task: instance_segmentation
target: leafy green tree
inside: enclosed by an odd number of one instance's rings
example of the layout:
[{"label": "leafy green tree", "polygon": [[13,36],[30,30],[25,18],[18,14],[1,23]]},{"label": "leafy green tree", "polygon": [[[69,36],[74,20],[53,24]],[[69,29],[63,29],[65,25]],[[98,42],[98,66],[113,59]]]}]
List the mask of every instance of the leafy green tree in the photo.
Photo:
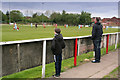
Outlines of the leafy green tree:
[{"label": "leafy green tree", "polygon": [[9,24],[9,18],[10,16],[10,21],[12,22],[27,23],[32,23],[30,22],[35,23],[40,23],[41,25],[42,21],[44,23],[48,23],[52,22],[52,24],[55,23],[59,24],[57,25],[62,25],[66,24],[71,25],[75,25],[77,26],[78,24],[87,25],[91,24],[91,14],[83,11],[82,10],[81,14],[76,14],[68,13],[67,14],[65,10],[62,11],[62,13],[56,13],[58,12],[50,13],[50,11],[46,11],[46,13],[44,14],[38,15],[38,14],[37,12],[33,14],[32,13],[32,17],[27,16],[23,16],[22,12],[21,12],[17,10],[12,10],[9,15],[9,11],[6,12],[6,15],[5,15],[1,12],[3,20],[2,18],[2,21],[7,21]]},{"label": "leafy green tree", "polygon": [[0,22],[5,23],[7,22],[7,17],[1,10],[0,12]]},{"label": "leafy green tree", "polygon": [[61,23],[62,25],[61,20],[62,22],[61,17],[62,17],[60,13],[53,12],[55,13],[51,14],[50,18],[53,24],[54,23],[60,24]]},{"label": "leafy green tree", "polygon": [[31,16],[34,18],[38,16],[37,13],[35,13]]},{"label": "leafy green tree", "polygon": [[86,23],[87,25],[91,24],[91,14],[90,13],[86,13]]},{"label": "leafy green tree", "polygon": [[82,11],[80,17],[80,24],[85,25],[86,25],[90,24],[91,20],[91,14],[89,13],[85,13],[87,12]]},{"label": "leafy green tree", "polygon": [[10,12],[10,16],[11,22],[18,22],[23,20],[23,16],[22,12],[21,12],[17,10],[13,10]]},{"label": "leafy green tree", "polygon": [[62,21],[64,25],[66,22],[66,15],[67,17],[66,12],[64,9],[62,12],[61,22]]},{"label": "leafy green tree", "polygon": [[76,25],[80,24],[84,25],[88,24],[86,25],[90,24],[91,20],[91,14],[83,11],[82,10],[81,14],[71,14],[73,13],[69,14],[65,12],[67,11],[63,10],[62,13],[62,14],[54,12],[55,13],[51,14],[50,19],[53,23],[56,23],[61,25],[65,24],[72,25]]},{"label": "leafy green tree", "polygon": [[7,19],[6,20],[8,24],[10,19],[10,14],[8,10],[6,13]]},{"label": "leafy green tree", "polygon": [[48,17],[43,14],[41,16],[40,14],[40,19],[44,22],[48,22]]}]

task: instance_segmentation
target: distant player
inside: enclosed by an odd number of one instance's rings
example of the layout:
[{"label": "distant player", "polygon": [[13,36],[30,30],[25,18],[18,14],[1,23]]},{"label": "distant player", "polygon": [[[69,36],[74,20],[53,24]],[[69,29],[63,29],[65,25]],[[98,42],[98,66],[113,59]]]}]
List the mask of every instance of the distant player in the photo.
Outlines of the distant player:
[{"label": "distant player", "polygon": [[31,22],[31,26],[32,28],[32,24]]},{"label": "distant player", "polygon": [[35,25],[36,29],[37,27],[37,22]]},{"label": "distant player", "polygon": [[82,28],[82,25],[79,27]]},{"label": "distant player", "polygon": [[19,31],[19,27],[17,27],[17,31]]},{"label": "distant player", "polygon": [[13,29],[15,30],[15,28],[18,32],[19,30],[19,28],[18,28],[16,23],[14,23],[14,25]]},{"label": "distant player", "polygon": [[57,29],[57,25],[56,23],[56,27]]},{"label": "distant player", "polygon": [[66,24],[64,26],[66,29]]},{"label": "distant player", "polygon": [[68,24],[66,26],[68,29]]},{"label": "distant player", "polygon": [[81,24],[80,26],[79,24],[79,30],[80,28]]},{"label": "distant player", "polygon": [[55,24],[52,25],[55,27]]},{"label": "distant player", "polygon": [[106,26],[106,29],[108,29],[108,26]]},{"label": "distant player", "polygon": [[43,24],[44,29],[45,27],[45,25]]},{"label": "distant player", "polygon": [[107,27],[103,26],[103,30],[104,29]]}]

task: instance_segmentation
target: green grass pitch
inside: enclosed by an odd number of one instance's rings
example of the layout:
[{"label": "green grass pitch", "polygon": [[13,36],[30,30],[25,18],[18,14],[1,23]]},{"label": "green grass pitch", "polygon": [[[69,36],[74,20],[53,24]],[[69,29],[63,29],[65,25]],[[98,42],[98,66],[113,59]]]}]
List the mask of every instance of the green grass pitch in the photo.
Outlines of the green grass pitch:
[{"label": "green grass pitch", "polygon": [[[54,31],[55,27],[53,26],[46,26],[46,28],[43,28],[43,26],[38,26],[38,28],[34,28],[36,27],[33,25],[32,29],[30,25],[16,25],[19,27],[19,31],[15,30],[13,30],[14,25],[2,25],[2,40],[3,42],[10,41],[25,40],[33,39],[48,38],[53,38],[54,36]],[[71,37],[80,36],[91,35],[92,29],[92,27],[84,27],[80,29],[79,30],[78,26],[70,26],[67,28],[66,28],[63,26],[58,26],[58,28],[60,28],[62,32],[64,38],[65,37]],[[105,28],[103,31],[105,33],[109,33],[118,32],[118,29],[114,29],[110,28],[106,30]]]}]

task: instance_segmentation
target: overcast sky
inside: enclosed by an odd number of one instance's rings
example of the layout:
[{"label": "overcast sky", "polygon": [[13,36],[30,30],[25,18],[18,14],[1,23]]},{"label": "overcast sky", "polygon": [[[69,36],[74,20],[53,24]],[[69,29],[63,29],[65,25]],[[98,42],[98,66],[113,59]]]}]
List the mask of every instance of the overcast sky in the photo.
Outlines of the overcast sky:
[{"label": "overcast sky", "polygon": [[[118,2],[48,2],[44,0],[44,4],[42,6],[42,2],[2,2],[2,10],[5,14],[6,12],[6,11],[10,9],[11,10],[20,10],[25,16],[27,9],[29,13],[30,12],[33,11],[33,13],[38,12],[42,13],[43,11],[43,13],[47,10],[58,12],[62,12],[62,10],[64,10],[68,13],[76,13],[80,14],[82,12],[80,11],[85,11],[91,13],[92,15],[92,17],[110,18],[116,16],[114,17],[118,17]],[[108,0],[110,1],[112,0]],[[118,0],[114,0],[116,1]]]},{"label": "overcast sky", "polygon": [[5,2],[119,2],[120,0],[0,0],[0,1]]}]

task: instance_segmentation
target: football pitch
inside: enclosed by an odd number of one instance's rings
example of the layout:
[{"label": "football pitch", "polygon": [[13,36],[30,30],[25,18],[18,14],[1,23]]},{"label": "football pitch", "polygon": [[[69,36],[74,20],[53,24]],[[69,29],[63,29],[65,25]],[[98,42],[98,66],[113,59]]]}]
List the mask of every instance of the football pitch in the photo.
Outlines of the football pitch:
[{"label": "football pitch", "polygon": [[[19,27],[19,31],[15,30],[13,30],[14,25],[2,25],[2,40],[3,42],[10,41],[25,40],[33,39],[48,38],[53,38],[54,36],[54,31],[55,27],[53,26],[46,26],[46,28],[43,28],[43,26],[38,26],[38,28],[35,28],[34,24],[32,27],[29,25],[16,25]],[[56,28],[60,28],[61,30],[61,34],[62,32],[63,37],[71,37],[80,36],[91,35],[92,31],[92,27],[84,27],[79,29],[79,27],[77,26],[70,26],[67,28],[66,28],[63,26],[59,26]],[[103,32],[106,33],[111,33],[118,32],[118,29],[108,28],[110,29],[103,29]]]}]

